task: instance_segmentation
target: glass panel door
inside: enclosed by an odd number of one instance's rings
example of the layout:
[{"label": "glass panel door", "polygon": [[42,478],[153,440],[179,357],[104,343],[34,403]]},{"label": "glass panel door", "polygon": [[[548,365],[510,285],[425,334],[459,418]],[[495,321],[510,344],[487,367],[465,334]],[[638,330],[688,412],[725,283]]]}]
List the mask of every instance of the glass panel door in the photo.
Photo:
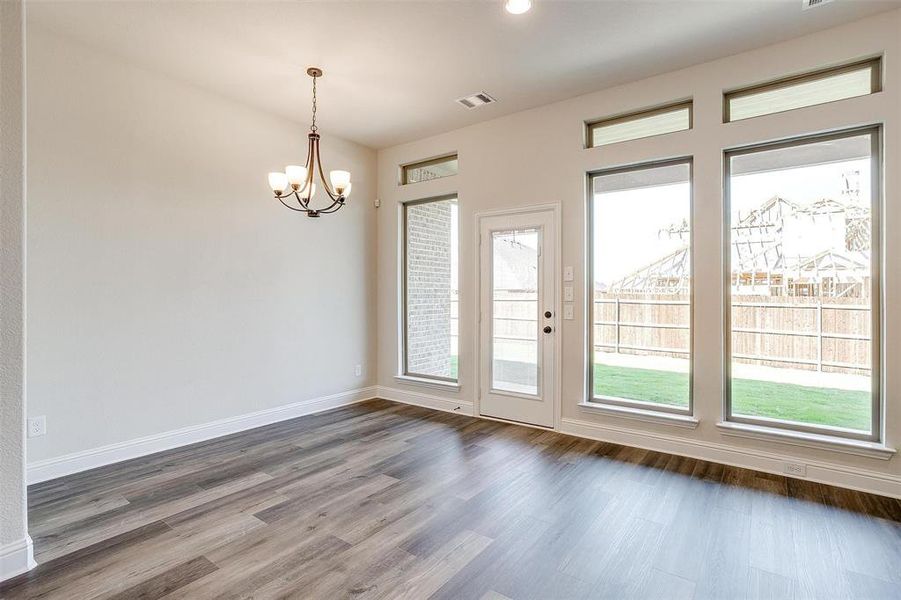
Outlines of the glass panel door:
[{"label": "glass panel door", "polygon": [[556,214],[552,208],[484,215],[479,218],[479,342],[478,348],[479,414],[552,428],[555,421],[555,378],[557,353]]},{"label": "glass panel door", "polygon": [[539,334],[538,291],[539,245],[540,233],[537,228],[497,231],[492,232],[492,389],[538,396],[540,347],[538,342]]}]

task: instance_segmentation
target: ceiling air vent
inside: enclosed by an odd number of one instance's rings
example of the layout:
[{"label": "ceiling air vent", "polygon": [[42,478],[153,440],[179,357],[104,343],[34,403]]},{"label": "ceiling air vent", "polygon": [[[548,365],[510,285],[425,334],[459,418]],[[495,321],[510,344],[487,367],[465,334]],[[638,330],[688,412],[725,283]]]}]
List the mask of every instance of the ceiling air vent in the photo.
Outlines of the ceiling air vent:
[{"label": "ceiling air vent", "polygon": [[833,1],[834,0],[802,0],[802,9],[805,10],[818,7]]},{"label": "ceiling air vent", "polygon": [[497,100],[485,92],[483,91],[475,94],[457,99],[456,102],[468,109],[474,109],[488,104],[495,103]]}]

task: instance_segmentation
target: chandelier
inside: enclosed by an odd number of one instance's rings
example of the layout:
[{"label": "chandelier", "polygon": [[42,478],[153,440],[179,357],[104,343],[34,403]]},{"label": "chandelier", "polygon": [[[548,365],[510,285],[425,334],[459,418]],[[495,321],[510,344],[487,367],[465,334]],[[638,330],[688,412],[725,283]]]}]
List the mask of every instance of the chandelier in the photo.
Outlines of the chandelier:
[{"label": "chandelier", "polygon": [[[304,166],[292,165],[287,166],[284,172],[273,172],[268,175],[269,184],[277,199],[286,207],[297,212],[304,212],[310,217],[318,217],[322,214],[334,213],[344,206],[351,191],[350,171],[334,170],[329,172],[329,181],[326,181],[321,163],[319,145],[320,137],[316,123],[317,100],[316,89],[316,80],[323,75],[323,71],[316,67],[309,67],[306,72],[312,79],[312,118],[308,141],[308,153]],[[314,175],[318,173],[322,188],[332,203],[321,208],[311,208],[310,203],[317,191],[317,184],[313,183]]]}]

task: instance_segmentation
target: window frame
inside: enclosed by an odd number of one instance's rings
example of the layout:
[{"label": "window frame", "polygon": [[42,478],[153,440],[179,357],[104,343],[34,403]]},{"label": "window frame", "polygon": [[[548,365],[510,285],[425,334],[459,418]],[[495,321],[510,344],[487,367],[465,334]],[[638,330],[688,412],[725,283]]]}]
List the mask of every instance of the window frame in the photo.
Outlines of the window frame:
[{"label": "window frame", "polygon": [[[815,107],[874,94],[882,91],[882,79],[883,65],[882,56],[877,56],[840,65],[779,78],[767,82],[750,85],[728,90],[723,93],[723,124],[739,122],[762,117]],[[731,119],[731,100],[756,94],[790,87],[794,85],[826,79],[838,75],[862,69],[865,67],[871,67],[871,82],[869,94],[844,98],[793,108],[776,111],[735,120]]]},{"label": "window frame", "polygon": [[[884,384],[882,380],[884,355],[883,336],[885,302],[883,296],[883,244],[882,217],[884,200],[883,181],[883,124],[875,124],[825,133],[804,135],[774,141],[741,146],[728,149],[723,152],[723,303],[723,359],[723,422],[757,426],[791,432],[878,443],[883,439]],[[837,427],[796,422],[763,417],[732,415],[732,300],[731,277],[731,157],[763,151],[800,146],[812,143],[860,136],[867,134],[871,136],[871,270],[871,431],[867,432]]]},{"label": "window frame", "polygon": [[[694,125],[693,97],[651,107],[586,121],[584,130],[585,134],[584,144],[586,149],[595,149],[611,145],[653,138],[663,135],[668,135],[692,130]],[[618,124],[676,111],[676,110],[688,108],[688,125],[686,129],[661,133],[604,144],[594,145],[594,135],[595,129],[601,126]]]},{"label": "window frame", "polygon": [[[399,186],[413,185],[419,183],[424,183],[428,181],[434,181],[438,179],[444,179],[448,177],[452,177],[457,175],[459,171],[459,157],[457,152],[451,152],[433,158],[406,163],[399,165]],[[445,162],[452,159],[458,160],[457,173],[428,180],[416,181],[410,182],[408,176],[408,170],[413,169],[426,167]]]},{"label": "window frame", "polygon": [[[587,404],[601,407],[610,406],[634,410],[645,411],[690,417],[694,417],[695,315],[695,287],[694,282],[696,255],[695,250],[694,173],[694,156],[684,156],[678,158],[648,161],[587,172],[586,180],[586,299],[586,392],[585,396]],[[689,165],[689,223],[690,227],[689,244],[691,274],[689,300],[689,377],[688,406],[683,408],[645,401],[605,396],[594,396],[594,338],[595,316],[594,287],[594,221],[595,213],[593,197],[593,181],[595,177],[678,165]]]},{"label": "window frame", "polygon": [[458,304],[458,351],[460,347],[461,331],[459,327],[459,300],[462,295],[460,291],[460,259],[459,254],[462,224],[459,209],[459,197],[457,193],[444,194],[444,195],[412,200],[400,203],[400,227],[401,231],[400,242],[401,263],[400,276],[400,344],[399,377],[438,383],[444,385],[458,385],[460,378],[460,366],[458,353],[458,369],[456,378],[417,373],[409,370],[408,365],[408,315],[407,274],[408,270],[407,217],[408,207],[443,201],[453,200],[457,202],[458,217],[457,238],[457,244],[458,254],[457,258]]}]

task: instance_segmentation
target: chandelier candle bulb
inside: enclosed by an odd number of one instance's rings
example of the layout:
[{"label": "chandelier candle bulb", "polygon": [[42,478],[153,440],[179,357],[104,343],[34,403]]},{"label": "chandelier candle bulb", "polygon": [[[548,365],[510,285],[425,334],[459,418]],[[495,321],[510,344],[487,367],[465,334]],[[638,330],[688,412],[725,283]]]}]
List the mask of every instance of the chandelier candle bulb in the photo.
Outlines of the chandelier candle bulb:
[{"label": "chandelier candle bulb", "polygon": [[288,178],[286,174],[282,172],[270,172],[268,176],[269,184],[274,193],[280,194],[287,188]]},{"label": "chandelier candle bulb", "polygon": [[307,177],[307,167],[292,165],[286,167],[285,172],[288,181],[295,190],[302,188]]},{"label": "chandelier candle bulb", "polygon": [[350,181],[351,176],[350,172],[342,170],[332,170],[330,173],[330,179],[333,189],[340,194],[345,190]]}]

